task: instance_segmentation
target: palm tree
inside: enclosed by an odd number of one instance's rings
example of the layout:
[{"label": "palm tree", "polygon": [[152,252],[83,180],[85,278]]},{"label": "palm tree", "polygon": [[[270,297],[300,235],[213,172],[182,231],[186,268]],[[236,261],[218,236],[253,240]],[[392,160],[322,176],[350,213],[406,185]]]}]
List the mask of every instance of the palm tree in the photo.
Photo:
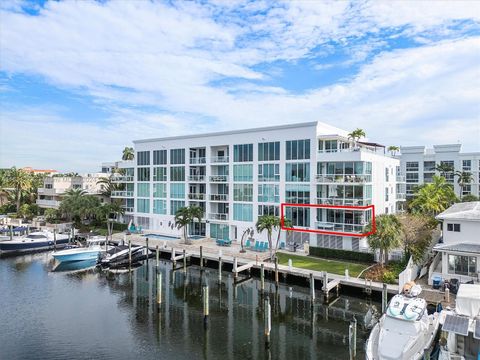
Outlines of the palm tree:
[{"label": "palm tree", "polygon": [[357,143],[362,137],[366,137],[366,134],[364,130],[359,128],[357,128],[348,134],[348,139],[350,139],[354,142],[354,146],[355,148],[357,147]]},{"label": "palm tree", "polygon": [[120,189],[120,185],[112,181],[112,177],[113,175],[108,176],[110,177],[100,177],[96,184],[101,185],[100,192],[100,194],[110,199],[113,191],[121,190]]},{"label": "palm tree", "polygon": [[[294,226],[293,225],[290,219],[283,217],[283,222],[282,224],[282,219],[279,217],[277,217],[277,223],[275,229],[276,230],[278,231],[277,236],[277,238],[275,248],[275,254],[277,253],[280,241],[280,239],[282,227],[287,228],[291,228]],[[287,234],[291,232],[291,230],[286,230],[287,232]]]},{"label": "palm tree", "polygon": [[32,181],[31,174],[21,169],[17,169],[16,167],[12,167],[7,173],[7,183],[9,187],[13,188],[14,199],[16,206],[17,213],[20,209],[22,197],[22,194],[26,192],[27,190],[31,188]]},{"label": "palm tree", "polygon": [[457,199],[451,184],[447,183],[446,178],[434,175],[431,183],[425,184],[415,189],[413,200],[409,203],[410,210],[414,213],[427,215],[433,217],[445,210],[454,203]]},{"label": "palm tree", "polygon": [[454,167],[446,163],[441,163],[437,165],[436,164],[435,170],[439,172],[440,172],[441,176],[445,178],[446,178],[447,174],[455,172],[454,171]]},{"label": "palm tree", "polygon": [[279,223],[278,217],[271,215],[264,215],[259,217],[255,226],[257,231],[259,234],[266,230],[267,234],[267,237],[269,245],[270,257],[272,259],[273,244],[272,243],[272,234],[274,229],[278,227]]},{"label": "palm tree", "polygon": [[461,200],[463,193],[463,191],[466,185],[470,184],[473,180],[473,176],[470,172],[460,171],[455,171],[454,176],[458,177],[457,182],[460,187],[460,192],[459,197]]},{"label": "palm tree", "polygon": [[[395,215],[391,214],[378,215],[375,219],[376,225],[376,231],[368,237],[368,243],[371,249],[380,250],[380,263],[382,266],[388,262],[388,251],[394,248],[400,246],[401,242],[400,242],[402,230],[402,226],[401,223]],[[369,232],[372,228],[372,223],[367,227]]]},{"label": "palm tree", "polygon": [[188,237],[188,225],[192,223],[193,221],[197,220],[200,222],[202,219],[204,214],[203,209],[197,206],[192,205],[188,207],[183,207],[178,209],[175,215],[174,222],[175,220],[175,225],[179,230],[183,228],[183,233],[185,241],[185,244],[190,244]]},{"label": "palm tree", "polygon": [[126,160],[125,161],[129,160],[133,160],[134,158],[134,149],[131,147],[125,147],[123,151],[122,160]]},{"label": "palm tree", "polygon": [[392,145],[388,147],[387,150],[388,151],[390,152],[392,156],[395,156],[397,151],[400,151],[400,148],[397,146]]}]

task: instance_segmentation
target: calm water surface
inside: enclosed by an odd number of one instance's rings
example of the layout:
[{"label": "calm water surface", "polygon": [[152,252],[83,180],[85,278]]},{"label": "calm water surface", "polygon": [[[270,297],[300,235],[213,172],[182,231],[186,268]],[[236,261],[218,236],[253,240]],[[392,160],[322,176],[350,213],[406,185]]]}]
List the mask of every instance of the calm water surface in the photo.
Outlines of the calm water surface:
[{"label": "calm water surface", "polygon": [[[264,350],[263,303],[259,281],[252,279],[234,287],[230,273],[224,272],[220,283],[217,270],[209,269],[202,272],[198,267],[189,267],[185,275],[182,270],[172,271],[170,262],[162,262],[160,268],[163,275],[163,303],[160,310],[156,304],[155,261],[150,260],[132,273],[111,275],[94,269],[74,271],[68,269],[55,269],[55,263],[49,253],[30,255],[0,259],[0,359],[190,359],[348,359],[348,325],[354,314],[359,321],[358,338],[359,359],[364,358],[363,347],[369,332],[362,327],[366,312],[379,310],[379,304],[366,300],[344,296],[330,302],[329,306],[323,305],[318,292],[316,305],[313,313],[307,288],[281,285],[276,292],[274,284],[266,282],[266,296],[270,296],[272,307],[272,342],[270,350]],[[203,281],[209,283],[210,317],[207,331],[203,326],[201,291]]]}]

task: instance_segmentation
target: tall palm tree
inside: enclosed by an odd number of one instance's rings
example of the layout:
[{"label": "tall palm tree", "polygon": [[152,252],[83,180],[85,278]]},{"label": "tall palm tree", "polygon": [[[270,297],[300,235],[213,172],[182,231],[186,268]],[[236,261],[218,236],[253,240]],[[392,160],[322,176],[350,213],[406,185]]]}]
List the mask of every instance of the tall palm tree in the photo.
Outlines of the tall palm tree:
[{"label": "tall palm tree", "polygon": [[357,147],[357,143],[362,137],[366,137],[366,134],[364,130],[359,128],[357,128],[348,134],[348,139],[350,139],[354,142],[354,146],[355,148]]},{"label": "tall palm tree", "polygon": [[184,237],[185,244],[190,244],[188,237],[188,227],[193,221],[197,220],[200,222],[202,219],[204,214],[203,209],[197,206],[191,205],[191,206],[179,208],[176,213],[174,218],[176,229],[182,229]]},{"label": "tall palm tree", "polygon": [[123,151],[122,160],[126,160],[125,161],[129,160],[133,160],[134,158],[134,149],[131,147],[125,147]]},{"label": "tall palm tree", "polygon": [[[282,219],[279,217],[277,217],[277,223],[274,229],[278,231],[277,236],[277,238],[275,248],[275,254],[277,253],[280,241],[280,239],[282,227],[287,228],[291,228],[294,226],[293,225],[290,219],[283,217],[283,222],[282,224]],[[291,232],[291,230],[286,230],[287,232],[287,234]]]},{"label": "tall palm tree", "polygon": [[410,210],[414,213],[427,215],[433,217],[445,210],[454,203],[457,199],[453,189],[452,185],[448,183],[444,177],[434,175],[432,179],[432,183],[425,184],[415,189],[413,200],[409,203]]},{"label": "tall palm tree", "polygon": [[400,148],[398,146],[392,145],[388,147],[387,150],[388,151],[390,152],[392,156],[395,156],[396,154],[396,152],[400,151]]},{"label": "tall palm tree", "polygon": [[459,197],[461,200],[463,193],[463,191],[466,185],[470,184],[473,180],[473,178],[472,173],[463,171],[455,171],[454,176],[458,177],[457,178],[457,182],[460,187],[460,192]]},{"label": "tall palm tree", "polygon": [[444,163],[439,163],[441,164],[436,165],[435,170],[439,172],[442,177],[446,178],[447,174],[455,172],[454,171],[454,167],[448,164]]},{"label": "tall palm tree", "polygon": [[279,226],[279,221],[277,217],[272,215],[264,215],[259,217],[255,226],[257,231],[259,234],[266,230],[267,234],[267,237],[269,245],[270,257],[272,259],[273,252],[272,235],[274,229]]},{"label": "tall palm tree", "polygon": [[[402,226],[398,218],[392,214],[384,214],[378,216],[375,218],[376,226],[376,231],[368,237],[368,244],[373,249],[378,249],[380,252],[380,263],[382,266],[388,262],[388,252],[394,248],[400,246],[401,242]],[[372,223],[369,223],[368,230],[372,230]]]},{"label": "tall palm tree", "polygon": [[108,176],[110,177],[101,177],[97,180],[96,184],[101,185],[100,192],[100,194],[110,199],[113,191],[121,190],[120,189],[120,184],[115,183],[111,180],[113,175]]},{"label": "tall palm tree", "polygon": [[22,197],[22,193],[25,193],[31,187],[32,181],[31,174],[21,169],[17,169],[16,167],[12,167],[7,173],[7,183],[9,187],[13,188],[13,192],[16,206],[17,213],[20,209]]}]

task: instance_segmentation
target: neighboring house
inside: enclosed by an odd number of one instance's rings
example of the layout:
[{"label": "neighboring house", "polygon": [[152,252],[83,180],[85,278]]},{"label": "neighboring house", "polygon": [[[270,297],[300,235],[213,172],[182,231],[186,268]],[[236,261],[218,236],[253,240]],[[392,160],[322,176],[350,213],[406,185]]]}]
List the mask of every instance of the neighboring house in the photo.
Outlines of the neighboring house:
[{"label": "neighboring house", "polygon": [[433,276],[440,276],[444,279],[456,278],[463,282],[473,280],[479,282],[480,262],[480,201],[476,202],[456,203],[436,217],[442,224],[443,242],[436,245],[434,249],[437,253],[431,272],[429,282]]},{"label": "neighboring house", "polygon": [[105,176],[105,174],[99,173],[95,173],[91,174],[87,174],[76,176],[62,176],[58,175],[45,177],[43,187],[38,189],[38,197],[36,202],[39,207],[44,208],[53,208],[58,209],[63,196],[65,192],[71,189],[80,189],[85,191],[89,194],[98,195],[103,203],[104,197],[100,195],[103,185],[96,183],[100,178]]},{"label": "neighboring house", "polygon": [[[449,165],[453,167],[455,171],[463,171],[472,173],[472,182],[464,186],[462,196],[469,194],[479,196],[480,192],[480,152],[461,153],[461,144],[451,144],[449,145],[434,145],[432,149],[427,148],[424,146],[413,146],[401,147],[401,155],[397,156],[401,161],[401,172],[406,175],[406,193],[407,197],[413,196],[414,189],[418,186],[427,183],[432,182],[433,175],[441,175],[436,169],[436,166],[443,164]],[[453,184],[455,192],[458,196],[461,187],[458,184],[453,172],[445,174],[447,181]]]},{"label": "neighboring house", "polygon": [[[189,227],[190,234],[218,238],[239,240],[246,228],[254,227],[259,216],[269,214],[280,216],[280,203],[360,206],[375,205],[375,214],[394,213],[403,208],[405,200],[404,180],[400,172],[400,161],[385,153],[384,145],[363,141],[354,144],[348,137],[348,132],[320,122],[311,122],[252,129],[134,141],[135,160],[117,162],[123,174],[113,177],[122,188],[111,196],[123,199],[126,212],[124,221],[133,221],[144,229],[177,236],[180,232],[174,226],[174,213],[181,207],[193,204],[204,208],[205,220]],[[286,217],[290,218],[296,228],[341,232],[353,234],[347,236],[295,232],[288,235],[287,242],[309,243],[313,246],[360,251],[368,251],[366,237],[355,236],[362,233],[372,216],[372,209],[353,210],[345,209],[320,209],[292,206],[287,208]],[[266,232],[254,238],[266,240]]]},{"label": "neighboring house", "polygon": [[31,173],[36,174],[47,174],[45,175],[53,174],[57,174],[58,172],[57,170],[49,169],[34,169],[31,167],[25,167],[21,170]]}]

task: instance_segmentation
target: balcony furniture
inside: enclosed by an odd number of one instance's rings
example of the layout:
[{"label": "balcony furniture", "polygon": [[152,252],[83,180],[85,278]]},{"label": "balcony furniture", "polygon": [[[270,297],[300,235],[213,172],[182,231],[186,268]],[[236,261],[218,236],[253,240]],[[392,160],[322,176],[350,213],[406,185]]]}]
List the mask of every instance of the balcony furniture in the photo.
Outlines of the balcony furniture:
[{"label": "balcony furniture", "polygon": [[231,246],[232,241],[228,239],[217,239],[216,242],[217,245],[220,246]]}]

